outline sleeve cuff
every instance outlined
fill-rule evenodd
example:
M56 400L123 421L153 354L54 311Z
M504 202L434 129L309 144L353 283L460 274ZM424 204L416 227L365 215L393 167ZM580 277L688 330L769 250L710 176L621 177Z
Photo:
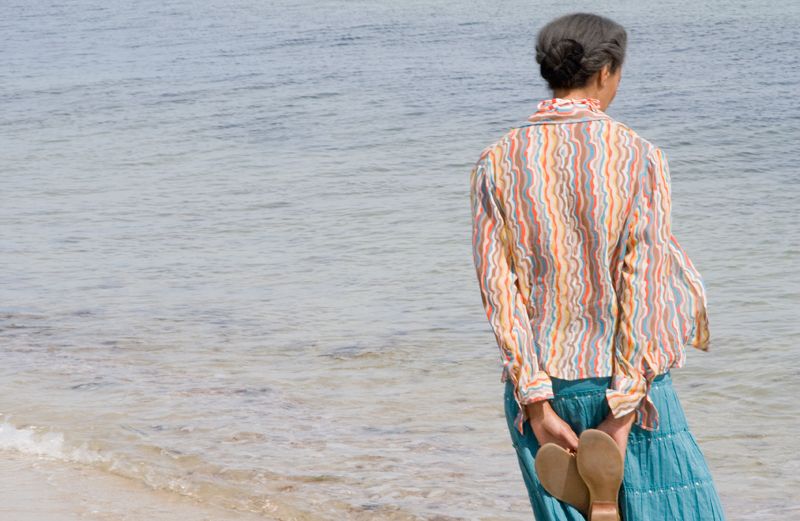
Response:
M606 395L609 407L614 417L617 418L636 410L636 419L634 424L645 430L654 431L658 429L659 421L657 409L649 394L653 374L650 379L645 377L634 378L614 376L611 387L606 391Z
M694 347L701 350L708 351L711 346L707 312L705 307L695 319L691 330L685 342L686 346Z
M525 423L528 419L527 411L525 406L532 403L553 398L552 383L548 374L542 370L538 370L534 375L522 375L519 381L514 384L514 396L518 406L518 413L513 423L520 434L524 434L524 427ZM510 378L510 366L506 363L500 380L504 382Z

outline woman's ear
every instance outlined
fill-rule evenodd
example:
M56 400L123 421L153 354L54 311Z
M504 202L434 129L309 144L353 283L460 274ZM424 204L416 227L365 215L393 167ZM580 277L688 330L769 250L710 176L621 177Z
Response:
M610 70L610 64L602 65L602 68L598 72L597 85L599 89L604 88L607 84L611 75Z

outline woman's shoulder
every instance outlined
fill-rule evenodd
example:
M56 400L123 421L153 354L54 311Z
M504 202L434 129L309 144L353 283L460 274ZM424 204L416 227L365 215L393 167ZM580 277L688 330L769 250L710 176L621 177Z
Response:
M632 143L639 146L645 150L648 155L654 152L658 147L651 141L644 137L631 127L625 123L616 119L612 118L608 120L613 130L617 132L617 134L625 137Z
M508 149L508 145L512 139L513 141L516 128L512 128L507 131L501 136L494 140L481 151L477 160L476 165L486 161L491 156L499 154Z
M625 123L614 120L615 129L626 136L639 147L640 157L644 158L642 163L644 166L643 172L656 172L654 171L667 172L664 174L669 180L668 165L668 160L666 152L661 148L648 139L642 136Z

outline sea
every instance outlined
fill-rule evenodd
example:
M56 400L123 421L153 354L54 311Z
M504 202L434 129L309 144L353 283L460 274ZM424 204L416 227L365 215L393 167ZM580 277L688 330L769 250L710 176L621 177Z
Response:
M100 1L4 0L0 5L0 151L0 455L96 469L221 511L281 520L532 520L532 512L503 413L500 352L483 311L472 256L468 175L481 150L536 111L537 102L551 97L533 56L537 29L556 16L582 10L607 16L627 27L629 42L620 88L607 112L661 148L670 160L674 234L705 279L712 341L708 353L688 347L686 366L672 371L676 388L731 520L800 520L800 399L800 228L798 2L760 1L308 0Z

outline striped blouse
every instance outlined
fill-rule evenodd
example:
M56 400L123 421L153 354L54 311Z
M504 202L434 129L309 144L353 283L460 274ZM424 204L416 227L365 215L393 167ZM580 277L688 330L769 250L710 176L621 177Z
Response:
M473 258L484 308L504 361L501 382L512 380L519 409L514 425L521 433L527 417L526 404L553 397L550 378L571 379L612 376L606 397L615 418L636 410L635 424L650 431L658 428L658 414L649 394L652 379L672 367L683 367L686 344L707 351L709 335L704 281L671 232L671 190L667 157L660 149L602 111L596 98L554 98L540 101L537 112L523 125L510 131L483 151L470 174Z

